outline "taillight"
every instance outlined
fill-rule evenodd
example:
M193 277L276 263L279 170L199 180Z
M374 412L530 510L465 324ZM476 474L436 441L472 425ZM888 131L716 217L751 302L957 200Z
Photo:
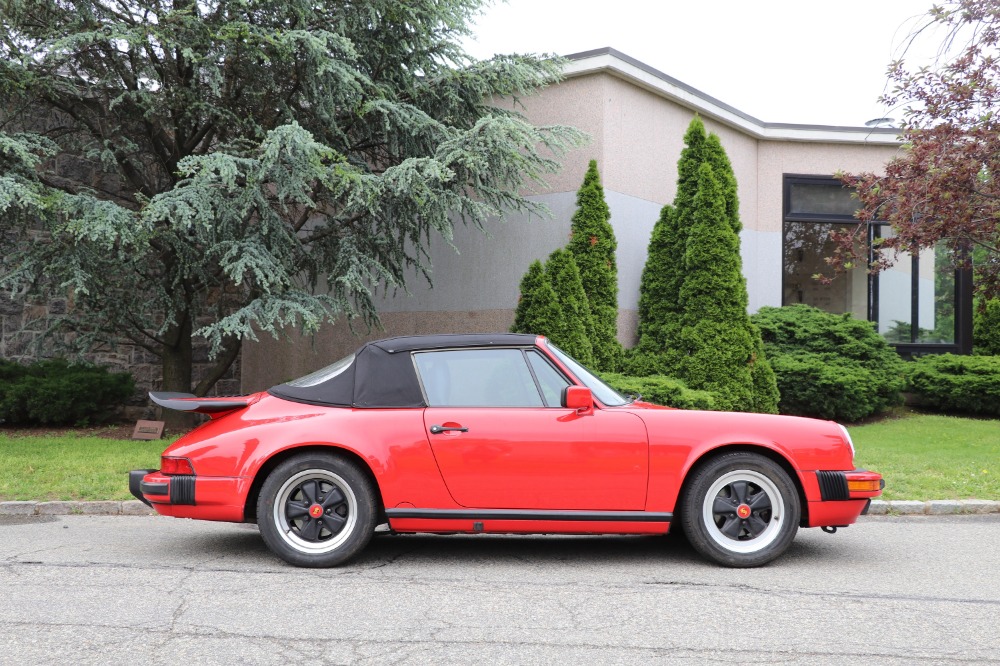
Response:
M194 475L194 471L190 462L187 458L162 456L160 472L165 475Z

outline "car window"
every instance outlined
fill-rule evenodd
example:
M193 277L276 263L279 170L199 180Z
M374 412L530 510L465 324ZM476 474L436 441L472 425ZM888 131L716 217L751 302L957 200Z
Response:
M591 372L553 344L549 343L548 347L559 360L582 382L591 389L595 397L606 406L620 406L626 404L630 401L598 378Z
M450 406L543 407L543 402L521 351L517 349L471 349L427 352L417 352L413 356L429 406Z
M342 373L349 368L356 358L353 353L333 363L312 373L294 380L285 383L289 386L296 387L311 387L326 381Z
M554 407L561 406L562 390L571 383L554 367L537 352L528 350L527 357L540 387L547 406Z

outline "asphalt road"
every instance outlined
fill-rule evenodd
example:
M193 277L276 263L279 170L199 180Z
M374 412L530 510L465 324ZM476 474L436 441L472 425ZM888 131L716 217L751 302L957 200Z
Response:
M377 536L358 562L333 571L288 568L269 554L253 526L203 523L158 517L0 517L0 664L242 664L337 663L442 664L621 663L1000 664L1000 515L953 517L870 517L833 535L802 529L788 554L768 567L733 571L702 562L680 537L629 537Z

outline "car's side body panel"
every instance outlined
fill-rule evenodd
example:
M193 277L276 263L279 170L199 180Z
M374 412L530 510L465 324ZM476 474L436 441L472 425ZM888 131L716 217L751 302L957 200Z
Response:
M567 408L511 408L431 407L424 410L424 427L440 469L453 498L462 506L489 509L642 510L646 507L649 456L646 431L643 421L633 413L610 410L593 410L585 415ZM434 425L463 430L431 431Z
M292 450L307 447L333 447L349 451L362 459L375 477L387 508L406 501L417 506L458 508L445 487L424 432L422 409L369 409L361 410L312 406L263 395L259 401L243 410L203 425L168 448L164 455L192 458L198 480L210 477L235 477L239 502L244 502L255 478L266 462L273 457Z
M650 511L673 511L683 482L694 465L717 449L736 446L766 451L787 463L796 474L808 500L819 500L820 496L811 470L853 470L853 465L849 451L844 446L836 424L819 420L761 414L642 409L635 412L645 421L650 440L650 484L646 508Z

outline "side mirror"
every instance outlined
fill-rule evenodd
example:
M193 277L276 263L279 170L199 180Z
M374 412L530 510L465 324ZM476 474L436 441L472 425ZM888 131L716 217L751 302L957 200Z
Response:
M568 386L563 390L562 397L562 405L567 408L574 409L580 414L588 414L593 412L594 404L593 395L590 388L579 386Z

